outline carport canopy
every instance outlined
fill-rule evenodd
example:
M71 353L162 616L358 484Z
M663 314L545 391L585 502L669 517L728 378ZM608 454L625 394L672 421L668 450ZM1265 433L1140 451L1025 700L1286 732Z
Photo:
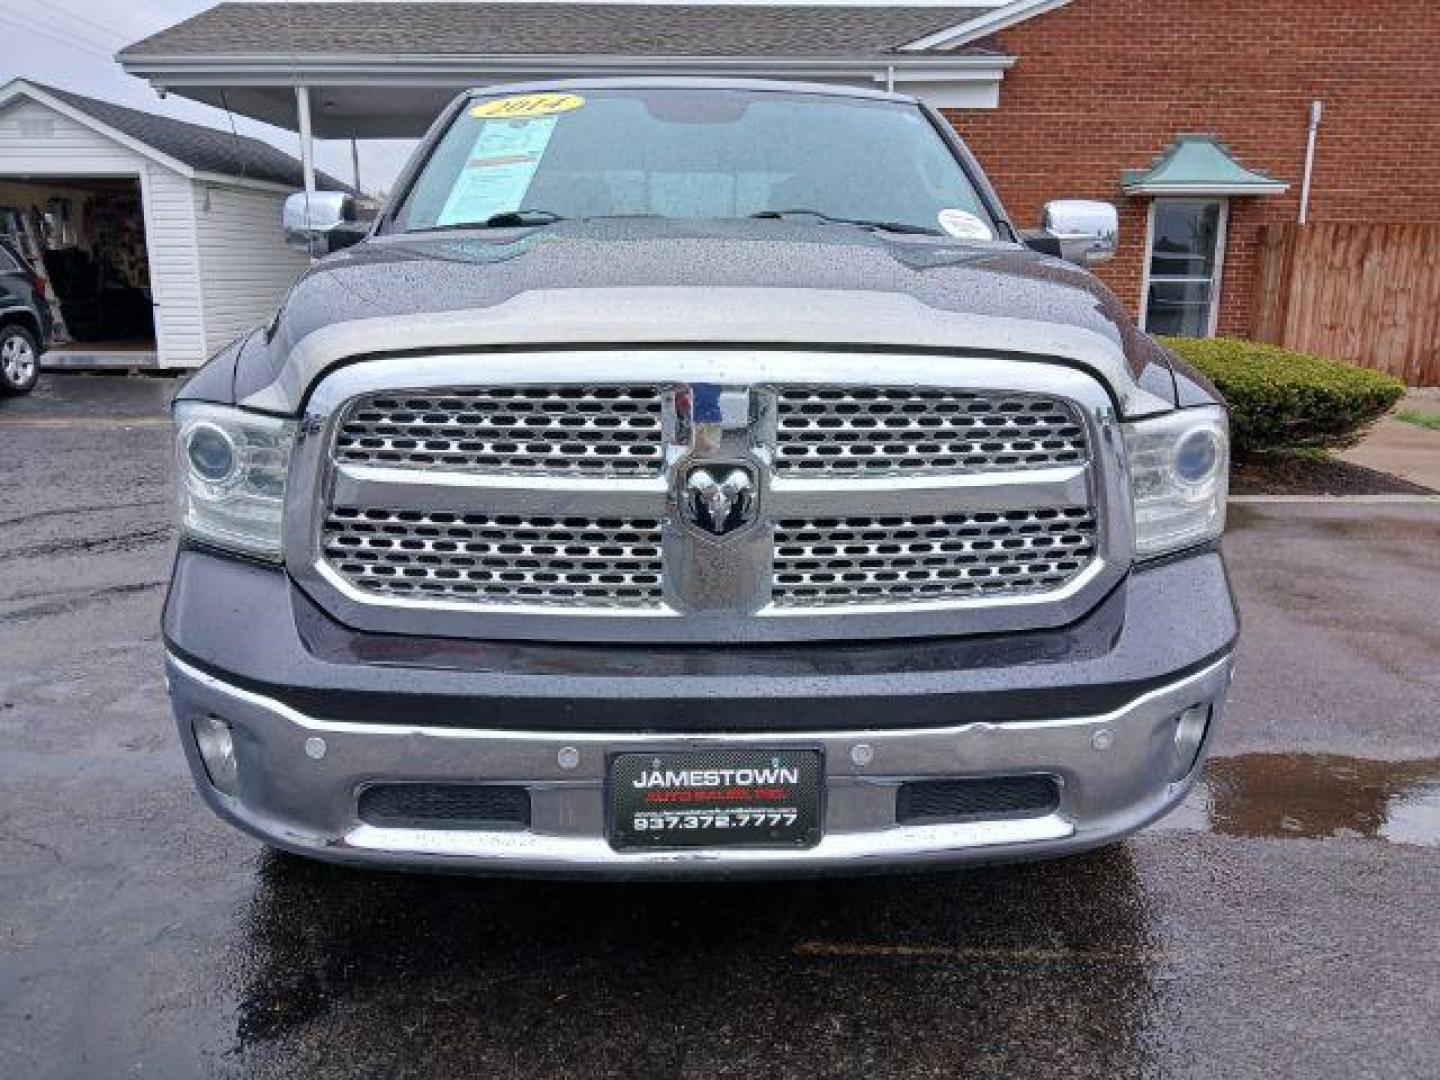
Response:
M535 3L224 3L128 47L116 57L127 72L147 79L155 87L298 132L308 170L311 138L406 138L420 136L457 91L479 85L581 76L682 74L799 79L885 88L913 94L943 108L996 108L1000 81L1014 59L982 43L994 31L1053 7L1058 0L975 0L955 7L855 6L833 7Z

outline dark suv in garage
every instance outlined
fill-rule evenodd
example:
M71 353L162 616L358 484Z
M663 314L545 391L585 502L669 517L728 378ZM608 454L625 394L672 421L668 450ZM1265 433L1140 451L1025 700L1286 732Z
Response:
M42 278L8 239L0 236L0 394L21 394L31 391L38 380L41 356L49 344L52 326Z

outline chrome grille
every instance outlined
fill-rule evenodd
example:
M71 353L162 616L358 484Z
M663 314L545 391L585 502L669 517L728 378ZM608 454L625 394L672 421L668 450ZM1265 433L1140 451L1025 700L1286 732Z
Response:
M849 640L998 632L1064 625L1080 617L1122 577L1129 560L1128 504L1112 399L1100 381L1071 366L979 357L953 366L955 382L941 385L933 355L824 353L820 351L636 348L404 356L347 364L320 379L310 394L288 485L285 525L289 572L336 618L364 631L444 634L497 639L708 644ZM734 513L737 525L721 529L714 516Z
M638 476L658 474L662 459L661 391L653 386L472 387L420 392L396 391L360 397L347 408L336 430L333 455L338 463L466 473L526 473L542 475Z
M661 524L655 519L634 520L495 515L338 507L331 509L324 522L322 544L325 561L351 585L367 593L394 597L425 598L471 602L637 609L658 607L661 602Z
M1076 409L1066 401L1044 395L919 389L810 386L779 390L776 468L780 475L890 475L904 473L974 473L1033 469L1081 463L1087 460L1085 429Z
M782 606L848 605L1031 594L1059 589L1083 570L1096 552L1096 522L1092 512L1084 506L923 516L782 520L776 524L772 597Z

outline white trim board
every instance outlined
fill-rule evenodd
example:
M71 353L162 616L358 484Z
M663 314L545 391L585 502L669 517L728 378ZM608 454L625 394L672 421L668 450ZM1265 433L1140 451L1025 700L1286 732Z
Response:
M932 33L898 47L900 52L921 52L942 49L952 49L1003 30L1066 5L1071 0L1014 0L1014 2L962 23Z
M270 55L154 56L119 60L125 73L149 80L154 86L177 90L191 85L319 85L329 81L352 79L408 85L451 85L454 77L478 74L535 74L547 78L692 74L710 77L732 71L751 77L758 73L799 74L874 72L888 66L925 69L938 75L970 69L1004 69L1013 66L1017 58L1003 55L917 55L909 54L824 57L717 55L671 56L600 54L320 54L283 58Z
M1289 184L1281 180L1270 184L1158 184L1152 185L1140 184L1123 187L1123 194L1133 197L1197 197L1262 196L1285 193L1289 188Z

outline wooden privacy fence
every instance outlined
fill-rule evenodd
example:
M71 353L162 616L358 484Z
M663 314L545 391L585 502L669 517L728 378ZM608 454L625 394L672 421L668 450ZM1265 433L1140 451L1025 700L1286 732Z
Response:
M1264 226L1259 236L1256 306L1252 336L1257 340L1343 360L1393 374L1413 386L1440 386L1440 225L1319 223L1302 226L1292 224Z

